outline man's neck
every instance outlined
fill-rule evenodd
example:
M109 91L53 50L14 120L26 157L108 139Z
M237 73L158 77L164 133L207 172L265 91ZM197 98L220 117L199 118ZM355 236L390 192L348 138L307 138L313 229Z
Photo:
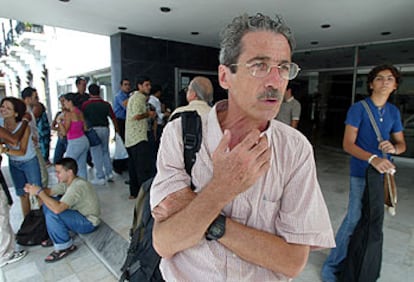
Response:
M229 147L231 149L242 141L252 130L257 129L261 132L265 131L269 125L269 121L257 120L253 120L249 117L244 117L239 113L233 112L228 108L223 110L218 109L217 113L220 126L222 130L229 129L231 133L231 139Z
M373 93L372 94L370 98L375 106L379 107L383 107L386 103L388 99L389 95L384 95Z
M72 176L74 177L71 177L68 179L69 180L64 183L68 186L70 186L74 179L76 179L76 176Z

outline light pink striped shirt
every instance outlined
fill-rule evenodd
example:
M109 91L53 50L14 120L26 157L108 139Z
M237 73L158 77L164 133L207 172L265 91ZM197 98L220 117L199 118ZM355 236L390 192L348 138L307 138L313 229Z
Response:
M330 248L335 246L333 233L327 209L317 179L316 170L312 147L305 137L298 131L273 119L266 132L272 152L271 169L245 192L239 195L222 210L223 214L242 224L280 236L290 243L309 245L313 248ZM204 239L196 246L176 254L170 259L162 259L160 267L164 278L168 281L290 281L287 277L243 260L216 241L208 241ZM185 172L183 160L183 149L181 129L181 123L178 119L169 123L164 130L157 162L158 171L151 189L151 208L156 207L166 196L190 185L191 178ZM216 148L223 135L217 117L217 112L227 108L227 101L222 101L203 119L203 142L192 171L192 180L198 193L212 178L212 161L210 157Z

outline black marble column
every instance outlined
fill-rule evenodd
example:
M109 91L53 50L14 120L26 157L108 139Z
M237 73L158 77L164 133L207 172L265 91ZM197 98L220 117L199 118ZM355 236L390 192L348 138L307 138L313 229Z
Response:
M153 84L158 84L162 86L164 90L163 95L163 100L174 107L174 90L175 84L174 69L176 68L206 71L217 71L219 50L215 48L166 40L157 39L124 33L119 33L111 36L111 48L112 80L113 94L118 91L121 78L127 78L131 80L132 88L135 88L135 80L137 76L144 75L150 77Z

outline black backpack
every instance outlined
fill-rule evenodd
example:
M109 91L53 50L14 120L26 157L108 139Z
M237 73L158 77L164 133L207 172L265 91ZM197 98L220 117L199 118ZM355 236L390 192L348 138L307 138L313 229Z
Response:
M151 215L150 203L149 198L149 193L153 178L144 182L137 197L137 201L134 211L134 219L130 232L131 242L129 246L126 259L121 269L122 273L119 281L123 281L127 280L132 282L153 281L163 281L159 268L161 258L154 249L152 243L152 232L154 221ZM181 116L184 150L184 160L186 172L191 176L191 171L196 159L196 154L200 149L202 138L202 126L201 119L196 111L176 113L171 120ZM194 185L191 182L191 187L194 191Z
M31 210L25 217L23 222L19 230L16 235L16 242L21 245L28 246L32 246L41 244L41 242L47 240L49 237L47 231L45 217L43 213L43 209L41 208L39 209Z

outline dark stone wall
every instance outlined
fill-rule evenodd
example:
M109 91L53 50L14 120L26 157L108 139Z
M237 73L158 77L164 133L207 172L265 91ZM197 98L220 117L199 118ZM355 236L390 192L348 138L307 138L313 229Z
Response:
M164 88L163 99L166 104L175 107L174 102L175 79L174 74L175 67L186 69L205 71L217 71L219 50L215 48L201 46L190 44L133 35L126 33L119 33L111 36L111 44L113 93L118 92L120 79L125 77L131 80L134 89L136 76L144 75L150 77L152 84L159 84Z
M120 82L122 78L122 74L121 51L121 34L119 33L114 35L113 34L110 38L111 54L111 79L112 91L112 95L114 98L116 94L119 89L120 85Z

